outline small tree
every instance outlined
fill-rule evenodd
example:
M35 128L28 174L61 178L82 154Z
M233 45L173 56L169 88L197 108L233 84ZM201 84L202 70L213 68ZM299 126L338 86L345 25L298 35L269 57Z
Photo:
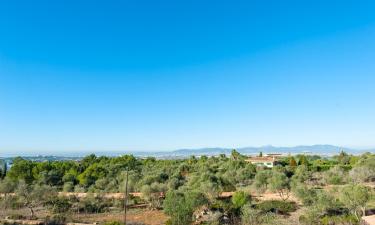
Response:
M23 181L19 182L18 187L16 191L17 197L18 195L19 200L24 206L30 210L30 216L31 218L35 218L35 214L34 209L42 203L45 196L46 192L39 187L41 186L38 187L28 184Z
M300 154L299 159L298 165L303 165L308 166L309 164L307 157L305 155L301 155Z
M344 165L349 164L350 160L350 156L346 153L347 152L341 151L339 155L338 154L337 159L339 163Z
M15 203L16 197L10 194L14 191L16 185L17 184L10 179L6 177L2 180L0 180L0 193L4 195L1 197L0 198L0 203L2 208L5 209L9 208Z
M271 190L277 191L280 197L283 201L285 201L289 198L290 194L290 187L289 178L283 173L277 172L273 172L272 176L269 181Z
M365 216L367 202L369 201L370 197L370 192L369 188L361 185L349 185L345 187L341 190L340 196L340 200L356 217L359 221L360 217L358 211L361 211L363 216Z
M295 184L292 188L292 190L295 196L301 200L304 205L309 206L314 204L317 200L317 191L313 188L308 188L308 186L300 183L295 183Z
M349 178L354 182L358 183L365 182L372 176L374 176L375 172L375 169L371 169L367 167L363 166L358 166L360 167L356 167L349 171Z
M310 179L311 177L311 173L308 169L308 167L304 165L301 165L297 167L294 174L292 178L297 181L301 183L302 183Z
M335 185L339 184L343 184L345 182L345 178L347 177L344 170L339 166L337 165L324 173L324 179L325 183L330 184L335 184Z
M202 194L195 192L185 192L169 191L166 195L164 202L164 210L166 214L170 216L170 225L181 225L190 224L192 221L192 216L194 211L197 207L202 205L206 203L206 201Z
M8 178L6 178L0 181L0 193L4 194L5 196L13 192L16 187L16 183L12 180Z
M18 199L24 206L30 210L30 214L31 218L35 218L35 214L34 209L39 206L42 205L46 204L48 202L53 205L55 201L56 198L57 200L57 193L54 188L51 187L46 185L32 185L28 184L23 181L20 181L16 190L16 194L18 198Z
M234 193L231 200L234 207L234 208L238 209L240 208L250 201L250 196L246 193L242 191L239 191Z
M234 160L238 160L240 158L241 154L235 149L234 148L231 152L231 158Z
M263 192L267 190L268 184L268 180L271 176L272 175L272 171L268 170L263 170L256 173L255 178L254 185L258 192Z
M292 155L289 159L289 166L293 168L295 168L297 165L297 163L294 157Z
M150 185L146 185L142 186L141 191L144 199L150 203L150 206L152 209L156 209L161 208L162 200L160 194L165 192L167 189L167 185L155 182Z

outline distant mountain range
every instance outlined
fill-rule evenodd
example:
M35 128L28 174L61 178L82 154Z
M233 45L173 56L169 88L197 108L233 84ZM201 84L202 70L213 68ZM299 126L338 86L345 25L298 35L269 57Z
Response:
M47 154L40 153L30 154L18 154L32 158L46 156L49 158L63 159L80 158L92 153L99 156L103 155L108 156L117 156L127 154L132 154L137 157L173 158L185 158L192 155L199 156L205 155L212 156L223 154L229 155L234 148L218 148L181 149L173 151L118 151L114 152L108 151L101 151L91 152L87 151L67 152L57 152L51 156L51 153ZM267 145L269 146L236 148L236 150L242 154L249 155L254 155L259 154L259 152L267 153L298 154L315 154L329 156L337 154L341 151L344 151L351 154L360 154L366 152L375 152L375 149L369 149L365 150L349 148L331 145L305 145L290 147L278 147ZM2 151L0 157L14 157L16 155Z
M242 154L251 155L258 154L259 152L268 153L299 154L303 153L325 155L331 155L339 153L340 151L344 151L353 154L359 154L368 151L374 152L375 149L369 150L361 150L342 147L331 145L308 145L310 146L305 145L290 147L277 147L269 145L268 146L254 147L250 147L236 148L236 150ZM226 154L230 154L233 148L203 148L199 149L182 149L170 152L179 155L213 155Z

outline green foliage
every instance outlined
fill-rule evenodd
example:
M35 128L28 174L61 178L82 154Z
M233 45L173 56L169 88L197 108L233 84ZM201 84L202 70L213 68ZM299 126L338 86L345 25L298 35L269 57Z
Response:
M0 180L0 193L7 194L12 193L15 189L17 185L17 183L13 180L8 177L7 177L2 180Z
M104 199L99 196L96 196L90 195L84 198L79 200L77 207L77 211L87 213L102 213L106 211L106 210L110 205L109 203L104 200L106 199Z
M264 168L257 168L252 164L245 161L243 156L234 150L230 158L223 155L215 157L192 157L185 159L156 160L155 158L138 159L130 155L118 157L98 157L94 155L89 155L78 162L74 161L53 161L36 162L19 158L14 159L13 164L4 178L0 180L0 192L6 193L0 201L1 210L9 208L25 207L32 211L38 207L45 207L53 213L85 212L90 213L105 212L111 207L122 207L122 201L109 201L100 197L100 193L113 192L125 192L125 184L126 173L129 169L128 192L142 192L143 196L142 203L148 203L151 208L162 208L171 217L170 224L187 224L192 222L192 213L203 204L210 209L225 215L234 224L238 223L240 212L254 218L249 220L242 215L242 224L267 224L266 218L279 223L274 213L289 213L288 203L262 203L256 207L249 205L249 199L245 193L237 190L247 190L252 184L258 192L271 191L279 193L280 197L286 201L291 190L309 211L302 216L321 225L329 218L336 221L361 216L368 204L365 200L371 199L371 193L366 193L363 187L352 186L330 193L316 187L326 184L344 184L348 182L358 183L372 181L375 177L375 155L369 153L359 156L352 156L345 154L332 158L325 158L314 156L306 156L284 157L282 162L271 170ZM66 199L57 196L57 191L78 192L87 192L99 194L98 196L92 195L80 200ZM237 191L231 199L223 199L218 196L224 191ZM167 193L166 200L160 198L160 192ZM11 192L16 192L18 197L11 197ZM130 205L140 201L130 200Z
M284 225L284 223L280 220L276 214L268 212L265 213L252 207L250 204L246 204L241 210L241 225L276 225L274 224L280 225Z
M8 173L7 176L8 177L13 180L16 181L20 180L24 180L27 184L31 184L35 179L33 172L33 169L35 165L34 163L28 160L25 160L21 158L17 158L13 160L13 164Z
M39 206L43 205L55 198L57 197L57 193L54 188L46 185L32 185L28 184L25 182L21 181L18 185L16 191L17 196L20 203L21 203L27 208L30 210L30 217L34 219L35 215L34 209Z
M294 167L298 166L297 165L297 163L294 157L292 155L289 159L289 166Z
M292 179L295 180L296 180L300 183L303 183L311 178L311 173L306 165L301 165L296 168L296 169Z
M1 180L0 181L0 193L4 195L1 197L0 198L0 209L4 209L15 208L17 204L17 200L16 196L12 195L16 187L16 182L13 181L7 177L5 179Z
M66 219L67 221L66 215L62 214L53 214L53 215L46 218L45 220L45 224L48 225L62 225L66 224Z
M103 224L104 225L123 225L123 223L118 221L110 221Z
M309 162L306 156L304 155L299 155L298 158L299 158L298 163L298 165L302 165L309 166Z
M305 206L310 206L314 204L317 200L317 190L313 189L314 188L309 188L305 185L301 184L298 184L294 186L292 190L296 197L300 199Z
M231 200L234 207L234 208L238 209L240 208L250 201L250 196L246 193L242 191L238 191L234 193Z
M4 160L0 160L0 179L4 179L6 175L8 170L7 165L7 164Z
M355 225L359 225L359 223L356 217L352 215L345 214L341 215L323 215L323 216L315 214L315 212L310 212L309 214L301 215L299 219L300 224L305 225Z
M350 162L350 158L351 158L346 152L342 151L341 151L339 155L336 158L339 164L344 165L348 165Z
M352 161L351 164L353 165L353 169L349 172L349 176L353 182L367 182L373 180L375 180L375 156L371 154L365 154L359 157L356 157L356 161L353 163Z
M154 209L158 209L162 207L161 196L160 198L160 193L165 193L167 190L167 186L168 185L156 182L155 182L150 185L146 185L142 186L141 191L143 195L143 198L149 202L150 202L150 207Z
M352 214L356 216L359 221L360 215L360 214L364 215L365 211L366 205L370 198L370 190L368 187L359 185L349 185L341 189L340 196L340 200L345 206L347 208L352 212Z
M269 182L271 190L276 191L277 191L279 195L284 201L288 199L290 195L290 184L289 179L284 173L273 171L271 178L270 177Z
M290 202L274 200L267 200L269 201L264 201L256 205L256 208L262 212L264 213L269 212L275 213L278 214L288 214L288 213L296 211L297 207L295 203L294 202Z
M231 158L234 160L238 160L241 156L241 154L235 149L234 148L231 152Z
M349 224L353 225L358 224L358 220L355 216L351 215L335 215L333 216L327 215L323 217L322 217L319 222L322 225L330 225L335 224L340 225L340 224L344 225Z
M336 166L327 171L326 171L324 175L324 179L327 184L331 184L336 185L345 183L346 173L344 169L340 166Z
M268 170L263 170L256 173L255 178L254 185L256 189L260 192L265 192L268 186L268 180L272 175L272 171Z
M72 205L70 199L64 197L60 197L54 196L46 201L45 205L48 206L53 213L65 213L69 211L71 209Z
M207 202L201 193L195 192L186 192L168 191L164 203L164 212L171 217L170 220L170 224L174 225L185 224L190 224L192 221L192 216L194 211L197 207L202 205Z
M346 216L346 210L344 210L341 203L330 193L323 190L315 192L316 196L312 200L313 203L308 207L304 214L300 216L300 223L306 225L324 224L322 222L324 217L326 218L338 216Z

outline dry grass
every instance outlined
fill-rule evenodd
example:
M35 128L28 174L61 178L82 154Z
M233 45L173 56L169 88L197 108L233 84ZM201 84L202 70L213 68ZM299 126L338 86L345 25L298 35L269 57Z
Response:
M141 223L149 225L161 225L165 224L168 219L168 217L160 210L136 209L130 209L127 216L127 222L134 222ZM123 221L123 212L107 212L109 213L87 214L71 214L67 222L75 222L88 223L114 221ZM30 213L28 209L22 209L14 210L11 209L7 210L0 210L0 218L4 218L8 216L15 215L22 215L28 217ZM36 217L40 219L44 219L48 215L48 211L41 208L35 210Z

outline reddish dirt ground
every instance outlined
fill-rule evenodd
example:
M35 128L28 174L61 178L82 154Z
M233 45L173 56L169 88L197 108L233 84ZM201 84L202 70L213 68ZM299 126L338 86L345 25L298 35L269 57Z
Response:
M130 210L130 211L127 216L127 221L131 222L135 222L142 223L149 225L164 225L168 219L168 218L162 211L158 210L144 210L138 209L136 210ZM75 215L74 218L77 221L84 221L88 223L98 222L113 221L122 221L123 219L123 214L119 212L120 213L111 213L89 214L85 214Z

